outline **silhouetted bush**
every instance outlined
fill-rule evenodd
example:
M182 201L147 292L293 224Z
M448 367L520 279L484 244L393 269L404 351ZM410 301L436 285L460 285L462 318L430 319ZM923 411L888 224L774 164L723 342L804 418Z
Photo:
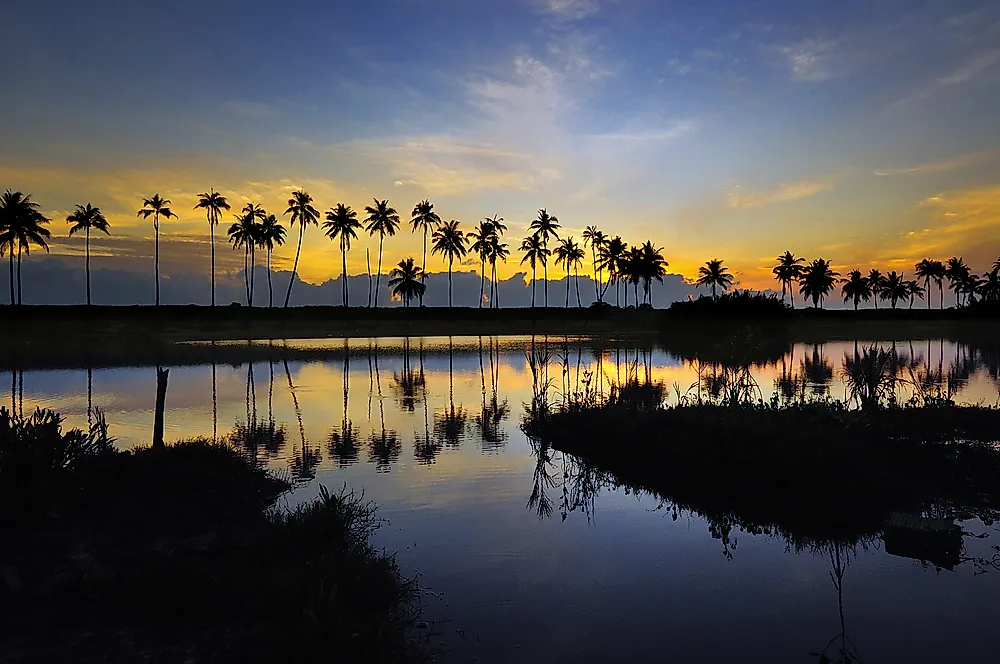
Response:
M689 317L716 317L779 318L788 316L793 309L782 301L780 297L774 294L748 290L737 290L730 293L725 293L714 300L706 295L693 300L672 303L669 309L670 315Z

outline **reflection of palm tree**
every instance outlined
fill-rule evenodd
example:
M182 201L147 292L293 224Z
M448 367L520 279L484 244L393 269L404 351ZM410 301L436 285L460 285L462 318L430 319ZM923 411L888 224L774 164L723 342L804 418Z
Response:
M860 662L861 659L854 644L846 634L846 626L844 616L843 589L843 579L851 560L851 550L845 545L838 543L829 544L828 553L832 569L830 573L831 580L837 592L839 621L840 631L826 646L820 653L809 653L824 664L847 664ZM827 654L830 648L839 643L835 652L832 656Z
M535 511L540 520L549 517L553 511L553 504L551 499L545 492L557 486L554 474L549 471L549 466L553 464L552 449L547 443L534 440L529 440L536 462L533 474L533 481L532 490L526 507Z
M402 372L393 372L393 383L395 390L398 394L400 407L409 412L414 412L417 402L421 400L425 384L425 378L421 366L420 371L414 371L410 364L409 338L404 338L404 345L403 368Z
M332 431L329 437L329 449L331 457L335 458L341 467L353 464L357 462L359 450L358 440L360 433L349 418L350 361L348 341L345 339L343 343L344 352L342 377L343 381L343 414L340 431Z
M482 405L481 412L474 421L481 434L482 448L484 452L497 450L504 445L507 435L501 424L509 414L510 408L506 398L501 404L498 397L497 388L499 357L494 368L493 338L488 339L488 349L491 378L490 382L492 394L487 402L487 396L484 365L483 364L482 345L480 337L479 349L482 392Z
M292 476L298 481L307 482L314 479L316 468L321 460L319 451L310 449L306 440L301 411L287 360L283 360L284 367L298 423L300 434L301 448L294 452L291 467Z
M378 365L377 345L376 345L374 361L375 379L378 397L380 420L381 427L380 434L373 434L370 440L369 462L376 464L377 472L388 472L392 463L398 458L401 447L396 432L386 430L384 411L384 400L381 388L380 373Z
M807 383L813 393L818 396L826 394L829 390L829 385L832 380L834 373L832 365L823 355L821 346L814 343L811 357L804 357L802 363L802 371L805 377Z
M468 418L468 414L464 407L460 405L456 408L454 398L453 343L449 336L449 407L443 413L435 414L434 431L436 437L450 447L458 447L464 434Z
M92 416L93 412L93 372L92 368L88 366L87 373L87 389L88 393L87 397L88 401L87 411L88 421L88 427L92 426L93 422Z
M419 463L426 464L433 463L441 447L435 438L431 436L430 428L428 398L426 381L422 381L422 386L423 390L424 420L425 425L424 432L422 436L418 434L415 438L414 449L414 457ZM419 372L422 377L424 374L424 363L423 342L421 339L418 352L419 362Z

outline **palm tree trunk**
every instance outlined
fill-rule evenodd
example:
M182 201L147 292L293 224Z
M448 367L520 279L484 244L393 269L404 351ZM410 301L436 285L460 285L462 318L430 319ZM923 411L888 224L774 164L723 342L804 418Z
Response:
M448 276L449 286L449 308L453 307L452 306L452 272L453 258L449 256Z
M366 266L368 278L368 301L367 305L370 309L372 306L372 287L373 289L372 277L370 267L370 249L366 247Z
M90 227L88 226L86 230L86 258L85 265L86 263L87 297L87 305L91 307L91 294L90 271Z
M544 293L544 305L546 309L548 307L547 290L548 281L547 278L547 259L543 264ZM547 248L545 244L543 242L543 248Z
M343 300L343 304L346 309L349 305L348 284L346 270L346 247L342 236L341 242L342 256L342 278Z
M297 275L297 267L299 260L304 231L304 224L300 224L300 231L296 255L293 265L293 270L290 279L284 303L284 308L288 308L292 287Z
M378 306L378 296L380 287L381 267L383 251L384 233L380 234L379 254L374 297L375 307L376 309ZM449 294L449 300L450 298L450 292Z
M570 277L569 266L567 262L566 269L566 291L565 308L568 308L569 304L570 288Z
M249 251L250 255L250 295L249 306L253 308L253 302L255 279L255 249L252 244Z
M272 250L269 246L267 249L267 272L268 282L269 298L269 302L268 309L273 308L273 291L271 273L271 256Z
M249 308L250 301L250 291L248 270L249 260L249 251L248 247L245 247L244 272L245 291L245 295L247 302Z
M927 307L929 311L931 308L930 284L930 277L925 278L925 292L927 296Z
M601 298L599 287L598 272L597 268L596 251L595 244L591 244L592 250L593 268L594 274L595 296L595 301L600 302Z
M16 304L15 297L15 285L14 262L14 257L13 244L10 245L9 262L9 268L10 274L9 279L10 299L10 303L12 306Z
M214 225L210 219L211 249L211 306L216 307L215 280L215 257L214 234Z
M531 307L534 308L535 306L535 293L536 273L536 269L534 265L532 267L532 290Z
M23 304L22 291L21 257L22 247L19 241L18 245L17 262L17 302L19 306Z
M423 256L421 281L425 283L426 278L427 236L428 228L425 223L423 231ZM424 292L421 292L419 296L419 305L423 307L423 298Z
M159 306L160 302L159 290L158 239L158 210L154 215L154 233L155 237L154 244L154 285L155 297L154 295L155 306Z
M575 269L575 273L576 291L578 303L578 307L582 309L581 295L580 297L579 274L579 266L577 265Z
M481 309L482 307L482 303L485 291L485 256L481 256L481 290L478 307Z
M499 309L497 276L495 259L491 261L491 305L495 308Z
M794 290L792 287L791 283L789 282L788 288L789 292L789 297L792 308L794 309Z

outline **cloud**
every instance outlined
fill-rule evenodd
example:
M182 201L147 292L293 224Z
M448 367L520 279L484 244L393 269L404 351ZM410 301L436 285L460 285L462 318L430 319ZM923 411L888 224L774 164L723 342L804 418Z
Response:
M775 188L767 190L745 190L738 183L732 186L726 196L727 207L732 210L746 209L779 203L785 203L811 197L821 192L833 189L852 170L844 170L816 179L795 181L781 184Z
M948 74L938 78L911 94L893 102L887 106L887 111L897 111L916 102L940 93L954 86L969 82L977 78L991 69L1000 62L1000 48L982 52L964 63Z
M678 122L672 126L662 129L657 129L635 132L620 132L592 135L591 138L601 141L649 142L671 141L697 131L700 127L700 122L692 120Z
M889 176L947 172L978 164L988 160L1000 154L1000 150L990 150L982 152L961 155L937 162L931 162L910 166L879 170L873 171L876 176Z
M800 82L817 82L829 79L838 74L842 66L841 58L836 49L836 42L816 39L807 39L795 44L779 48L785 59L793 81Z
M578 20L594 14L600 10L600 3L596 0L533 0L534 3L541 11L559 18L571 20Z

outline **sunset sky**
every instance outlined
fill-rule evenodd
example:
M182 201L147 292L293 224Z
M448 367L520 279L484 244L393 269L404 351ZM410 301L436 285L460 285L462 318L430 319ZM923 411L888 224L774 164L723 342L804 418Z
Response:
M780 251L830 259L842 270L856 266L908 270L923 256L963 255L975 270L985 270L1000 253L1000 4L986 1L933 2L876 0L672 3L652 0L376 0L361 2L286 1L282 3L17 0L6 6L0 52L7 78L0 110L0 187L33 193L62 239L72 204L91 202L107 211L115 237L95 245L99 253L139 267L151 253L152 224L135 218L142 199L156 192L172 200L179 219L164 223L164 273L207 272L207 223L193 208L196 193L215 187L238 207L251 200L281 213L292 188L306 187L322 211L342 201L360 210L374 197L387 198L407 219L415 202L428 197L444 219L458 219L469 229L484 216L502 215L515 248L538 207L546 207L576 237L589 223L634 243L650 239L662 246L673 271L691 277L708 258L723 258L745 286L771 286L770 267ZM306 281L321 282L340 274L339 248L314 227L306 235L300 272ZM386 244L386 265L420 252L420 239L406 229ZM366 236L349 256L349 272L364 271ZM57 239L52 253L79 255L80 242ZM275 262L287 270L294 254L294 234ZM225 269L235 269L243 259L224 247ZM500 271L503 277L522 269L517 258ZM445 269L436 256L429 268Z

